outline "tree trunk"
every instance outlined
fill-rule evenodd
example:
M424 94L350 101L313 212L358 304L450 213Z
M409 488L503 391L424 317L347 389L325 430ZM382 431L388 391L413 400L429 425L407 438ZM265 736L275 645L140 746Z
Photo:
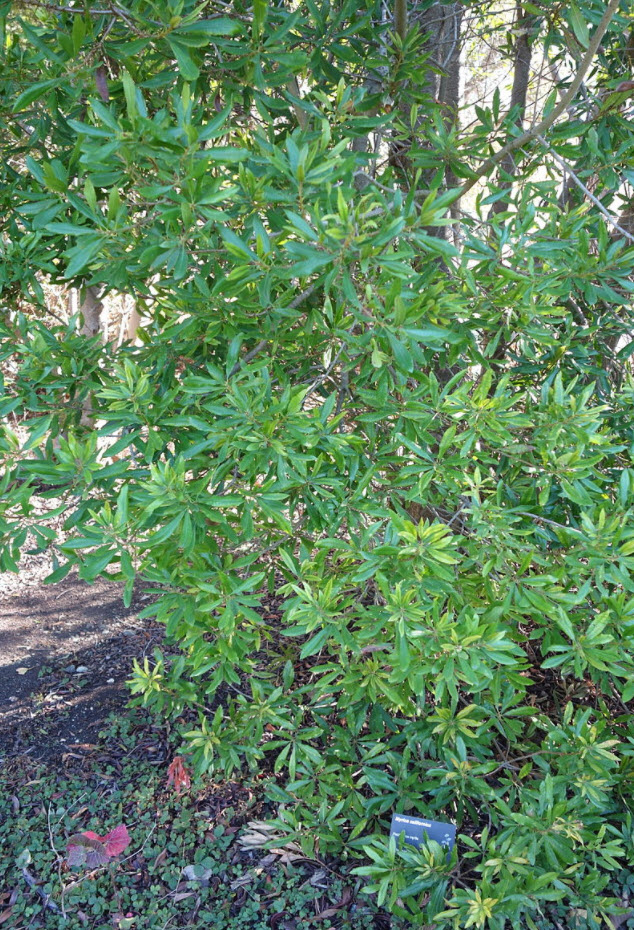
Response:
M87 286L80 291L73 289L69 295L69 309L72 314L79 312L81 319L81 334L90 338L100 336L103 342L103 316L104 306L99 294L99 288L92 286ZM93 398L89 393L83 401L80 424L89 428L94 428L94 419Z
M429 55L429 68L425 69L421 89L445 107L445 124L448 128L456 123L460 100L460 75L461 29L464 12L462 4L457 2L446 4L436 2L427 9L418 9L419 3L413 2L409 17L410 25L416 24L426 37L425 48ZM411 142L400 140L398 151L394 145L391 152L391 161L398 166L407 169L407 152L411 146ZM428 189L436 172L432 169L424 170L421 177L422 187ZM429 227L428 232L438 238L446 238L446 227ZM405 90L401 106L405 119L409 119L409 101ZM457 186L457 179L449 168L446 174L446 184L450 187ZM451 216L459 215L459 205L454 204Z
M88 286L80 290L74 289L69 293L68 304L70 314L81 313L81 334L92 338L102 333L102 317L104 306L99 295L99 289L94 286Z
M535 20L534 16L526 14L520 1L517 6L515 31L516 35L513 82L509 113L518 107L519 111L515 123L521 129L523 125L526 108L527 94L530 75L531 53L530 33ZM501 182L499 186L508 193L492 205L491 216L505 212L508 206L513 177L516 171L516 167L513 154L509 153L500 163L500 170Z
M450 15L446 19L449 44L443 63L443 73L440 78L439 98L445 109L445 126L448 131L458 126L460 98L461 62L461 45L460 40L462 23L464 11L460 4L456 3L445 9L450 10ZM447 166L445 177L447 188L451 189L459 186L459 182L451 167ZM457 220L460 214L460 201L455 201L450 208L450 214L453 219Z

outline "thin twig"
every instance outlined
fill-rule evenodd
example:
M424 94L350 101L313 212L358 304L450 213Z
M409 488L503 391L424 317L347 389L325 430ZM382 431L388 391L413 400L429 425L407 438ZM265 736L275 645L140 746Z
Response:
M47 822L50 844L51 848L55 855L56 859L57 869L60 885L64 888L62 877L62 870L63 858L60 854L55 844L51 822L51 807L49 803L47 807ZM67 917L65 906L63 889L62 891L61 904L61 912L64 919Z
M581 536L585 538L585 534L576 528L559 523L544 517L530 512L519 511L513 509L510 513L514 515L524 516L549 525Z
M33 889L42 901L45 909L47 908L63 917L65 916L63 912L57 904L52 900L51 896L44 891L39 885L36 879L25 866L21 871L24 878L28 886Z
M572 168L549 144L543 136L539 135L536 137L546 148L558 164L566 171L572 180L583 192L599 210L612 226L616 230L630 241L634 242L634 236L620 225L596 196L587 187L576 174Z
M229 373L229 378L233 377L244 365L249 363L254 358L262 351L263 351L272 340L268 339L263 339L243 357L236 362ZM314 292L317 284L312 284L297 295L288 306L289 309L295 309Z
M231 377L237 373L241 369L243 365L247 364L254 358L269 344L270 340L266 339L263 339L242 358L237 361L236 362L229 373L229 377Z
M302 291L292 300L288 306L289 309L297 309L298 306L313 293L316 288L316 283L313 283L306 288Z
M143 35L136 27L130 17L130 11L112 2L107 8L94 7L85 9L81 7L75 7L62 4L58 4L44 0L21 0L25 5L36 9L40 8L53 12L74 14L81 15L87 13L94 16L109 15L113 15L121 19L138 35ZM147 23L159 27L163 25L161 22L154 20L143 20Z
M340 347L339 350L324 372L317 376L307 389L302 400L302 408L303 408L306 400L330 375L333 370L336 366L344 351L347 347L347 343L343 342Z
M360 178L369 183L373 184L381 190L387 193L394 194L395 192L395 188L386 186L377 181L373 176L362 170L355 171L355 179Z
M45 9L54 12L63 12L75 14L82 14L86 12L90 15L107 15L113 12L111 8L102 9L100 8L89 8L86 10L81 7L73 7L59 4L44 2L41 0L22 0L25 6Z
M53 836L50 815L50 803L47 807L47 822L49 837L50 844L51 848L55 855L58 860L62 858L59 853L55 844Z

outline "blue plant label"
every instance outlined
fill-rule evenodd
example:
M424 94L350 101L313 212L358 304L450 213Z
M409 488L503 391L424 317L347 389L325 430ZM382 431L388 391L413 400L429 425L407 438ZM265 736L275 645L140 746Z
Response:
M455 844L456 828L455 824L424 819L407 815L394 813L390 830L390 836L394 836L398 839L401 833L405 833L405 842L417 848L429 840L434 841L443 846L450 852Z

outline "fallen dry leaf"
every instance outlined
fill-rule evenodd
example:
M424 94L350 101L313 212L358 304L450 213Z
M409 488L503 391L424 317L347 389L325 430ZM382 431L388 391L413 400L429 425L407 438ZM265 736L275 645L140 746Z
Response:
M161 866L167 857L167 850L163 849L156 857L153 864L153 868L155 869Z
M263 870L262 868L253 868L238 878L231 882L230 886L231 890L235 890L243 886L250 884L260 876Z
M311 875L309 880L309 884L314 887L325 887L325 883L327 883L327 872L323 869L319 869Z
M184 867L182 871L187 880L197 882L204 886L209 885L209 879L212 874L212 870L199 864L192 864Z
M337 915L339 910L339 906L334 906L325 909L321 912L313 917L307 918L307 922L314 922L324 920Z
M619 930L620 927L628 922L628 921L634 914L634 912L631 908L622 914L618 915L610 915L609 920L611 925L614 930Z
M262 821L250 821L247 825L247 829L238 840L239 845L245 850L254 850L269 846L270 843L275 843L275 848L269 848L269 852L281 858L282 862L289 862L305 858L299 845L292 841L286 841L286 836L268 822Z
M184 790L188 790L191 785L191 777L182 757L175 755L167 770L168 775L167 784L173 786L178 795Z

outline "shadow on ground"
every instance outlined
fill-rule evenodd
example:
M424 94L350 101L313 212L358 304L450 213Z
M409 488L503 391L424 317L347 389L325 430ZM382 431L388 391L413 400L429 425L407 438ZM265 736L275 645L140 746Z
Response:
M27 754L36 759L52 759L94 740L107 716L126 704L130 695L124 683L130 674L133 658L142 657L161 640L161 628L151 621L139 620L136 614L151 596L140 594L129 609L123 607L121 585L99 578L92 586L72 575L57 585L40 585L0 601L0 755Z

